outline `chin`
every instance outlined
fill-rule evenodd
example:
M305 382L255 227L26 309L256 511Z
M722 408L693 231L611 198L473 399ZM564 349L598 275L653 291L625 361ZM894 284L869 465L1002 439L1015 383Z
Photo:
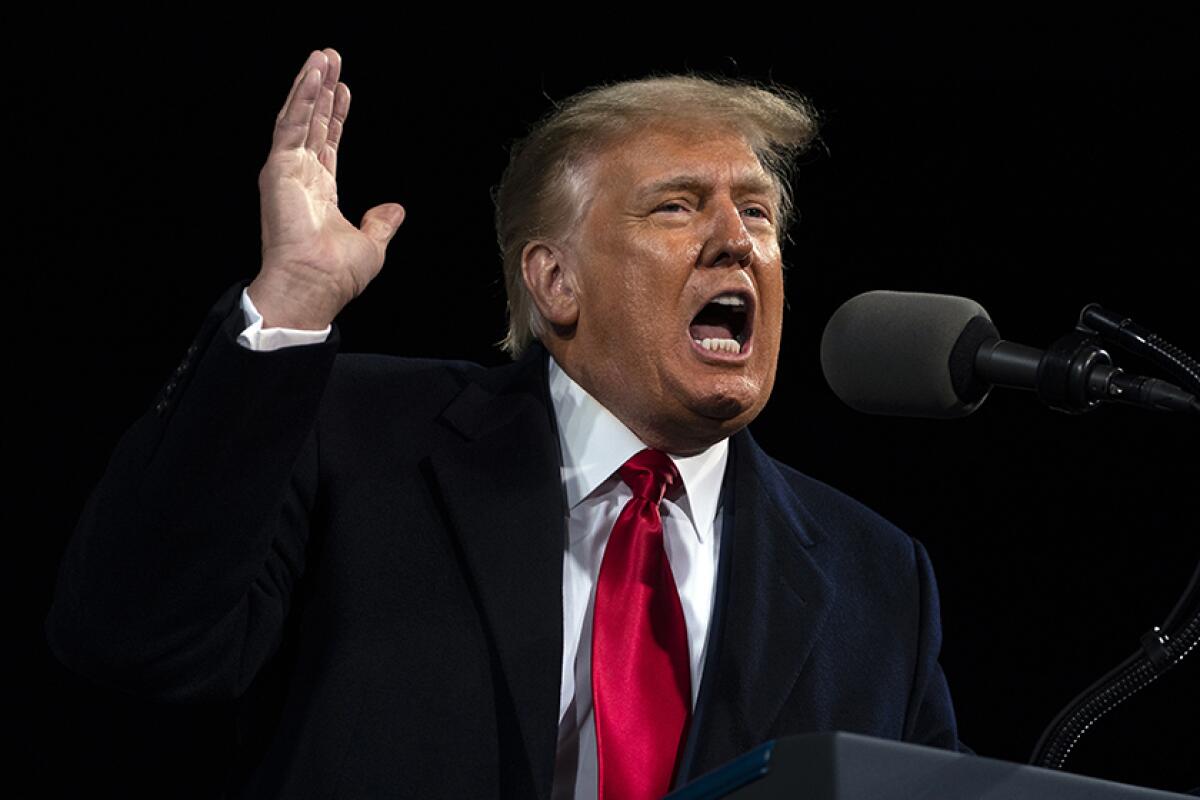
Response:
M675 382L667 397L674 397L654 427L676 446L671 449L678 452L685 446L688 451L696 452L740 431L752 422L766 405L773 381L764 381L760 377L748 374L715 374L706 371L699 374L690 374Z
M699 389L693 396L692 409L701 415L714 420L734 420L744 417L747 424L763 407L769 394L769 390L764 391L762 383L748 376L727 376L724 380L714 381Z
M702 417L715 423L729 422L734 421L745 415L752 410L742 399L725 395L719 395L703 398L692 406L693 411Z
M723 436L732 434L749 424L759 413L765 405L765 399L757 393L733 392L718 392L699 397L691 406L691 411L703 420L700 424L719 430Z
M736 433L748 425L758 414L762 407L759 403L749 404L740 398L728 395L708 395L703 397L692 397L683 410L661 418L646 431L654 440L643 438L647 443L673 453L691 455L699 452Z

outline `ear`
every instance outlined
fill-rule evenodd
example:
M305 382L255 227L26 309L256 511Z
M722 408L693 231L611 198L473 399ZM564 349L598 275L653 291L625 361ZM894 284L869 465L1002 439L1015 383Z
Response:
M559 247L542 240L528 242L522 253L522 273L525 284L542 316L556 328L569 328L574 326L579 317L578 302L573 278L564 262L564 253Z

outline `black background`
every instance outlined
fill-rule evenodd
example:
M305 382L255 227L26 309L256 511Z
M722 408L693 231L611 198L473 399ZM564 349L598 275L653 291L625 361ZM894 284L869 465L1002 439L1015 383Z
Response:
M926 544L938 573L945 632L943 658L965 741L983 755L1023 761L1058 707L1136 647L1140 635L1165 617L1200 558L1193 421L1110 407L1074 418L1044 409L1026 393L996 392L976 415L955 423L868 417L847 410L827 390L816 359L822 326L839 303L864 290L882 288L959 294L983 303L1007 339L1043 347L1070 329L1081 306L1094 300L1130 315L1195 354L1197 167L1196 81L1168 22L1147 33L1112 27L1039 34L1033 25L973 25L915 36L881 23L835 32L814 24L768 38L719 21L686 37L673 28L605 31L602 13L586 44L571 30L508 28L468 35L453 21L439 27L320 23L289 33L232 20L154 25L147 21L9 30L15 40L5 151L10 168L9 247L9 414L6 586L17 644L7 701L17 774L37 774L44 795L66 786L157 791L176 780L197 796L220 791L230 709L154 707L94 688L57 667L41 639L58 561L80 509L122 430L153 400L219 292L258 269L257 180L276 112L310 49L338 47L354 98L339 161L339 195L350 220L379 202L400 201L409 211L378 280L338 318L345 349L502 363L503 299L488 193L506 163L506 147L557 100L596 82L688 69L786 83L807 95L825 117L821 142L806 158L795 188L801 219L787 248L789 306L776 393L752 430L770 454L865 501ZM1078 751L1075 770L1177 790L1200 785L1200 663L1186 663L1104 721Z

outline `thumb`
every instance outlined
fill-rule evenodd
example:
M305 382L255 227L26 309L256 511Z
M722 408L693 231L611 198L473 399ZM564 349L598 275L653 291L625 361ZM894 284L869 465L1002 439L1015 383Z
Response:
M394 203L387 203L372 208L364 214L360 228L368 237L385 246L389 242L404 219L406 214L405 210L401 205Z

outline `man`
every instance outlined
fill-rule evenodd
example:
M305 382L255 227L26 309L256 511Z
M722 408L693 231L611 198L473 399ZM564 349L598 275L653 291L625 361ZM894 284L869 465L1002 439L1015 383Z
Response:
M684 77L619 84L574 97L517 146L497 196L497 225L509 292L511 365L490 371L468 364L338 355L333 319L376 275L405 210L393 203L372 208L355 228L336 209L337 150L350 101L335 50L311 53L277 119L272 149L261 175L263 264L254 281L221 297L157 404L127 432L82 516L64 563L47 631L53 649L68 666L107 684L176 703L246 698L256 724L234 792L246 796L653 797L779 734L841 729L956 748L954 715L937 657L940 641L936 588L924 549L861 505L767 458L744 430L769 398L775 375L784 303L780 246L789 213L784 163L814 135L805 106L785 95Z

